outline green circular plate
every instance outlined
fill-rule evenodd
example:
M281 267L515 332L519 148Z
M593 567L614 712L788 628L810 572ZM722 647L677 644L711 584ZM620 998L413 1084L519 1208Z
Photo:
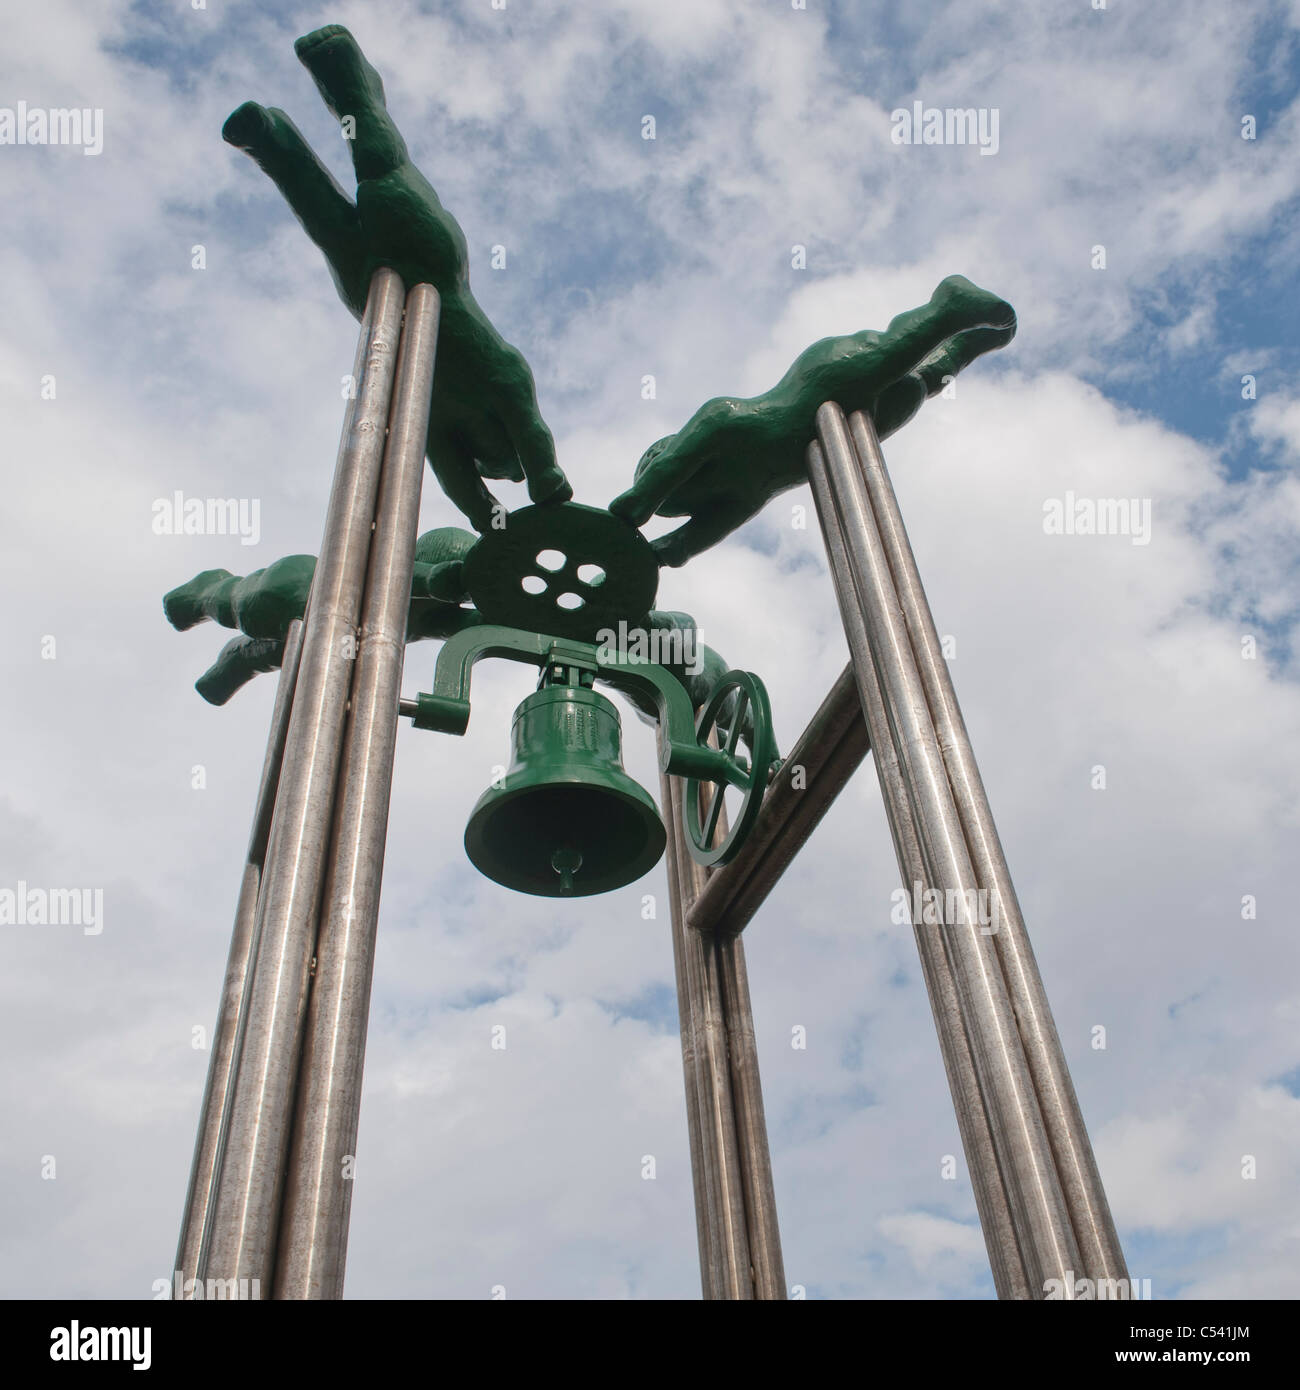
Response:
M572 503L533 505L507 515L503 529L484 532L463 563L466 588L483 621L592 644L601 630L641 621L652 607L657 590L658 564L654 551L639 531L605 510Z

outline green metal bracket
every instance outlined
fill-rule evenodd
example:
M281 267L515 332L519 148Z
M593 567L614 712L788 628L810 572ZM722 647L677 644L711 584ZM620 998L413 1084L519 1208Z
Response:
M418 728L463 736L469 722L472 667L481 659L493 657L577 674L579 682L585 673L629 694L639 694L654 704L664 736L660 752L660 769L672 775L742 786L747 785L747 770L724 751L701 745L697 737L695 716L688 695L676 677L657 664L634 659L619 651L504 626L482 625L462 631L445 641L436 663L432 692L418 694L412 722Z

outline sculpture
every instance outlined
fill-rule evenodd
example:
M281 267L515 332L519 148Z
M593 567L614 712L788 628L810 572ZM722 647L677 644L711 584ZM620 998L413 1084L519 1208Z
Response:
M223 569L205 571L163 596L164 615L179 632L210 619L242 634L225 645L215 662L196 683L196 689L210 704L223 705L255 675L279 668L290 623L304 614L317 557L293 554L241 578ZM480 620L473 610L462 606L468 598L463 585L463 560L478 538L460 527L441 527L425 533L416 540L407 641L447 637Z
M465 235L408 155L405 143L387 111L382 80L345 27L331 24L300 38L294 46L333 114L354 124L350 145L357 181L356 203L350 200L283 111L245 102L224 122L223 139L250 154L275 183L308 234L324 254L340 295L356 318L362 315L371 274L380 266L393 267L408 285L431 282L441 297L438 361L433 388L427 455L444 492L479 532L488 528L499 505L482 478L527 480L533 502L566 501L573 493L556 461L553 439L539 413L532 374L521 353L501 338L470 293Z
M209 620L241 634L226 644L211 667L196 681L196 689L208 703L221 706L256 675L280 668L289 625L304 614L316 563L314 555L291 555L240 578L223 569L205 571L163 596L164 616L180 632ZM416 540L406 641L445 639L481 621L479 613L469 605L462 564L478 538L461 528L443 526L424 533ZM678 634L675 641L660 643L666 654L659 663L677 677L696 706L702 704L728 666L715 650L697 641L695 620L687 613L652 610L630 626L649 633ZM631 696L640 714L654 723L654 707Z
M380 265L395 268L409 285L425 280L437 288L443 302L426 453L445 492L479 532L490 533L501 509L482 478L527 479L533 502L559 505L573 496L537 407L532 375L521 354L501 339L469 292L465 235L412 161L386 108L382 81L346 27L330 24L299 39L294 47L335 117L348 122L358 193L353 204L283 112L247 102L227 118L222 137L250 154L274 182L326 259L338 291L355 316L361 316L371 275ZM805 350L773 389L752 399L716 398L701 405L682 430L651 445L637 464L633 484L610 504L609 513L638 528L654 515L687 517L685 524L650 544L659 565L679 566L757 515L771 498L806 481L804 453L820 403L836 399L846 411L867 410L882 438L894 432L973 359L1012 340L1017 324L1012 306L959 275L942 280L927 304L897 316L885 331L824 338ZM240 632L195 685L209 702L222 704L255 674L278 667L288 626L304 609L315 562L312 556L288 556L242 579L222 570L206 571L165 596L165 616L181 631L209 617ZM407 640L448 637L481 620L465 587L463 568L477 537L450 526L418 538ZM627 614L630 625L695 632L689 614ZM674 671L701 704L709 689L700 673ZM726 666L705 647L704 667L716 677Z
M815 412L824 401L836 400L848 414L861 409L871 415L882 440L910 420L923 403L976 357L1010 342L1017 328L1012 306L957 275L942 280L927 304L897 316L883 334L871 331L822 339L804 351L772 390L751 399L714 398L699 408L682 430L649 446L638 463L633 485L610 503L610 511L639 527L653 515L690 517L684 525L651 543L662 565L679 566L753 518L775 496L807 481L803 450L815 434Z

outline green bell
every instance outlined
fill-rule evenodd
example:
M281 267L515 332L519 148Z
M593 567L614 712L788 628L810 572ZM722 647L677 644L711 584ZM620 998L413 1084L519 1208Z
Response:
M666 833L652 797L624 771L621 759L621 729L617 707L603 695L584 687L557 683L538 690L518 705L512 723L513 759L502 786L489 788L477 802L465 831L467 856L484 875L507 887L537 896L585 896L613 890L639 879L658 862L666 845Z

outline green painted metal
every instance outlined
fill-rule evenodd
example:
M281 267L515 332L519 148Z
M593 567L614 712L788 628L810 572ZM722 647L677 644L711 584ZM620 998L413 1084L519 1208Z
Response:
M635 832L641 800L653 808L653 799L626 776L617 752L617 710L589 687L598 678L654 707L664 735L660 741L661 770L688 779L688 797L698 808L688 849L701 864L725 863L735 854L753 826L776 756L769 699L761 681L750 673L730 671L721 678L697 721L682 682L660 665L632 658L625 651L487 624L458 633L443 645L436 664L432 691L417 696L416 727L460 735L468 728L473 665L485 658L502 658L540 667L542 689L518 707L513 727L514 763L503 788L486 791L471 817L465 844L472 860L492 879L523 891L547 894L594 893L632 881L658 860L658 854L635 873L632 869L648 851ZM698 816L699 787L738 787L744 795L737 817L720 845L712 845L717 812L701 828ZM590 747L573 729L606 708L614 720L615 754L610 753L609 737ZM609 825L622 827L613 840L599 840L599 790L610 790ZM722 747L709 746L708 736L723 718L728 732ZM626 878L615 861L614 844L642 846L627 850ZM575 830L566 840L562 814L572 800ZM577 782L584 791L550 797L549 790ZM512 841L522 848L514 867L506 862ZM520 719L535 708L550 711L546 717ZM742 739L751 751L748 759L738 752ZM537 697L557 690L565 693L545 701ZM584 878L576 877L583 863L591 872ZM572 776L564 771L571 752Z
M279 668L289 624L304 614L316 563L314 555L286 556L241 578L223 569L207 570L167 593L163 600L164 616L181 632L209 620L242 634L225 645L214 664L196 681L196 689L210 704L223 705L256 674ZM407 633L407 641L446 637L480 621L478 613L464 606L468 599L463 577L463 562L479 538L459 527L440 527L417 538Z
M565 682L546 685L519 704L512 725L513 760L502 783L486 790L469 817L464 844L471 862L488 877L514 890L542 896L583 896L610 891L640 878L661 859L667 836L652 797L624 771L621 756L621 731L617 709L607 698L584 685Z
M485 532L464 562L464 582L473 603L485 622L595 642L603 630L617 631L618 623L640 624L653 603L658 585L658 564L651 546L634 527L605 510L570 502L560 506L530 507L511 514L503 527Z
M487 531L502 510L482 478L526 479L533 502L563 501L573 494L557 463L552 436L539 413L532 374L521 353L502 339L469 291L467 244L462 230L409 157L405 142L387 110L382 80L345 27L331 24L298 39L294 48L347 137L358 184L353 203L283 111L247 101L223 124L223 139L250 154L273 181L313 242L323 251L340 296L356 318L361 317L371 276L380 266L395 268L407 286L431 282L441 297L438 353L428 437L428 458L445 493L479 531Z
M1012 341L1017 321L1010 304L957 275L942 280L926 304L896 317L885 330L822 339L801 354L774 389L752 399L717 397L701 406L682 429L645 450L631 486L604 510L575 504L538 408L532 374L521 354L502 339L470 293L466 237L410 157L386 106L382 80L345 27L329 24L294 45L348 140L358 186L352 201L282 111L245 102L223 125L224 139L249 153L274 182L326 260L342 299L359 319L374 270L391 266L408 285L430 282L441 295L440 335L426 452L444 491L480 534L449 526L420 536L413 568L407 640L444 639L431 691L417 696L416 726L459 735L468 726L471 667L487 655L537 665L543 687L520 706L513 725L514 761L506 786L486 792L467 829L466 848L489 876L531 892L585 894L630 881L659 859L665 836L652 799L622 770L618 711L591 687L598 681L617 689L663 728L661 765L687 780L686 817L691 853L703 864L726 863L750 833L776 754L768 696L757 676L732 670L707 646L657 662L633 655L629 633L696 635L690 615L653 611L660 565L679 566L755 516L773 497L806 481L804 453L824 401L870 414L882 439L898 429L975 358ZM242 578L223 570L207 570L164 596L165 616L181 631L207 619L239 631L196 685L205 699L220 705L257 673L279 666L289 624L304 612L316 561L295 554ZM534 505L510 515L488 490L483 478L526 480ZM712 844L724 786L744 794L724 840ZM688 519L669 534L649 542L637 530L655 514ZM701 791L707 783L717 791L701 820Z
M714 841L726 789L715 779L689 778L684 791L686 828L692 857L706 866L726 864L735 857L749 835L758 814L777 756L769 698L761 679L751 673L730 670L719 681L697 720L697 742L704 746L716 729L720 747L728 760L728 784L739 788L744 795L722 840ZM707 811L702 812L701 791L706 781L713 783ZM742 741L750 747L747 760L738 751Z
M210 704L224 704L256 675L280 668L288 625L304 613L315 564L315 556L289 556L241 578L223 570L208 570L169 592L163 599L165 617L180 631L210 620L239 631L195 686ZM456 527L439 527L423 534L417 540L407 634L408 642L445 638L482 622L480 614L469 606L462 562L479 540L472 532ZM695 620L687 613L653 610L629 627L656 639L666 655L661 664L680 682L694 708L702 705L728 664L713 648L699 642ZM659 718L655 701L636 689L623 691L643 717L653 722Z
M661 770L680 776L727 777L729 764L718 750L700 746L696 738L694 707L680 681L661 665L631 658L621 651L489 623L462 631L444 643L436 663L431 691L417 696L418 713L412 719L416 727L452 734L463 734L468 726L473 665L488 657L531 664L545 670L588 674L652 707L664 731L661 754Z
M881 439L896 431L977 356L1011 342L1016 330L1015 312L1008 303L958 275L942 280L927 304L894 317L885 333L871 331L822 339L805 350L773 389L755 398L713 398L698 409L683 429L652 444L638 463L634 484L610 503L610 510L638 527L655 515L690 518L684 525L651 543L662 565L679 566L750 520L776 495L807 481L803 453L815 433L815 413L825 401L836 401L848 415L860 409L871 415Z

